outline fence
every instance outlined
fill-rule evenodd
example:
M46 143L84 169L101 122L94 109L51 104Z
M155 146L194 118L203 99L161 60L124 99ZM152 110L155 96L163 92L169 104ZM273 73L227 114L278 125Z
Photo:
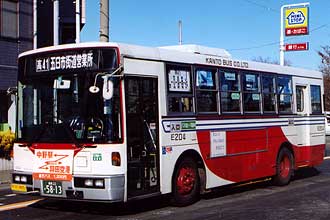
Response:
M0 158L0 171L7 170L12 170L13 168L13 160L9 160Z

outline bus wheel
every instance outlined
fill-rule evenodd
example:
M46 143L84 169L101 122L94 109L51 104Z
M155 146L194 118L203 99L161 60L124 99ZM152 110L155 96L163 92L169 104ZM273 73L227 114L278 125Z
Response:
M287 185L290 181L291 177L293 174L293 155L291 151L290 150L286 148L282 148L279 153L277 158L276 167L276 174L274 177L274 184L280 186Z
M200 189L200 182L196 162L192 158L188 157L181 160L177 166L175 170L172 182L172 204L176 206L185 206L191 204L195 202L199 199Z

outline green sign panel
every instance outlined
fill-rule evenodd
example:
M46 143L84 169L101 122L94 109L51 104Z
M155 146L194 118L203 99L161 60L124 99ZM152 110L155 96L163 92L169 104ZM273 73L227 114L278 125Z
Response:
M93 153L93 161L102 161L102 154L100 153Z
M181 122L181 130L195 130L196 128L196 121L185 121Z

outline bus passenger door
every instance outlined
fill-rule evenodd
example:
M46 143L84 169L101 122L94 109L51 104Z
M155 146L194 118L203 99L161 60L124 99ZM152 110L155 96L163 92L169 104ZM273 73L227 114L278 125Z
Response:
M159 162L158 119L158 97L157 78L140 77L129 76L125 78L126 121L127 133L127 156L128 160L127 173L127 180L128 198L153 193L159 191Z
M295 122L295 126L297 134L296 143L293 143L299 147L308 146L310 145L310 125L300 125L299 127L299 120L307 119L304 117L308 116L308 114L310 110L308 104L308 99L309 95L307 87L307 85L296 85L296 112L298 116L297 117L297 122ZM299 150L301 151L297 151L297 154L295 159L299 166L299 162L304 162L308 160L308 158L306 158L307 154L301 153L303 151Z
M297 114L303 116L307 115L308 109L307 111L306 100L307 90L306 86L300 85L296 85L296 108Z

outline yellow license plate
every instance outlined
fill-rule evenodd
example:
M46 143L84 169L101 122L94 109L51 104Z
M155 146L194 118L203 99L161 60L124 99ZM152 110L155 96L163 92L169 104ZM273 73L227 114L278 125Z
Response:
M11 189L12 191L27 192L27 188L26 185L18 184L11 184Z

